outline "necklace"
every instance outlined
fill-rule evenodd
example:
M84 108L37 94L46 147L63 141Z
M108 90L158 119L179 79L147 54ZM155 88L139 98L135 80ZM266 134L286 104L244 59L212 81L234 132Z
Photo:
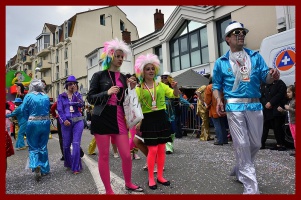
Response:
M72 102L73 94L72 92L71 97L69 97L69 94L67 94L68 98L69 101ZM70 112L74 112L74 109L72 105L70 105L69 110Z
M120 101L122 100L124 93L124 89L122 92L122 95L120 99L118 99L117 94L112 94L116 96L117 101L121 102ZM115 86L112 78L109 70L108 69L108 73L111 80L113 86Z
M151 96L152 100L152 110L157 110L156 101L156 91L155 84L153 81L153 91L155 92L152 93L146 83L144 81L144 84Z

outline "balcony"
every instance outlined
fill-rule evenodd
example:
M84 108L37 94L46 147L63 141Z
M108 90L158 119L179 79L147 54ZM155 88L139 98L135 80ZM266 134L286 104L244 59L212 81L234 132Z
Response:
M43 72L48 70L51 69L51 65L48 60L42 60L41 62L37 64L37 67L40 68L40 72Z
M37 54L38 57L44 57L50 53L51 51L51 49L47 47L50 47L50 44L49 43L45 43L43 47L43 49L41 49L41 46L38 53Z
M22 66L21 65L20 63L18 63L14 64L14 65L9 67L9 70L18 70L18 68Z
M65 44L62 42L60 42L56 44L56 47L60 48L61 47Z
M30 58L31 57L27 55L24 57L23 64L26 65L31 65L32 61Z

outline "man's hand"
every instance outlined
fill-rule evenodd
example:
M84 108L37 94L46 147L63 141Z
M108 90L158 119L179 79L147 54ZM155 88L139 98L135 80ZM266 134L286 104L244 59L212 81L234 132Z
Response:
M217 102L216 111L219 116L225 116L226 114L225 109L224 111L224 106L223 102L219 99L221 98L217 98Z
M272 108L272 106L270 102L267 102L265 106L265 108L270 109Z
M269 72L271 76L274 80L278 80L280 77L280 73L278 69L274 68L272 70L271 68Z

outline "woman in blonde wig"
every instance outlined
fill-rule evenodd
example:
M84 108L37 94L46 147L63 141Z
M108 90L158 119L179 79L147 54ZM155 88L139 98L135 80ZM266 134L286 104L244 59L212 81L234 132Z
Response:
M142 55L137 58L135 65L135 73L140 82L141 87L136 87L136 91L140 102L141 103L144 119L136 125L136 130L141 131L144 142L148 149L147 161L149 181L149 188L154 190L157 189L157 185L154 179L154 166L157 157L157 183L167 186L171 183L163 177L163 171L165 160L165 144L172 141L171 136L170 124L166 117L165 111L166 107L165 100L165 96L169 98L174 98L179 96L177 85L177 81L171 83L172 88L165 84L160 82L155 82L159 71L159 61L157 56L153 54L148 54L146 55Z

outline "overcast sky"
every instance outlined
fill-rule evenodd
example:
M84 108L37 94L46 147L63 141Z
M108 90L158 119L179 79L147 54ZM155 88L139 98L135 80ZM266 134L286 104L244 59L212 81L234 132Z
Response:
M105 6L6 6L6 63L11 58L16 55L18 46L22 46L26 47L36 42L35 38L42 33L42 29L45 23L48 23L56 25L61 25L66 20L70 18L77 13L80 12L96 9ZM140 37L142 37L154 31L154 12L159 8L164 15L164 21L166 22L176 6L164 6L160 5L158 6L119 6L120 9L126 14L128 19L136 26Z

